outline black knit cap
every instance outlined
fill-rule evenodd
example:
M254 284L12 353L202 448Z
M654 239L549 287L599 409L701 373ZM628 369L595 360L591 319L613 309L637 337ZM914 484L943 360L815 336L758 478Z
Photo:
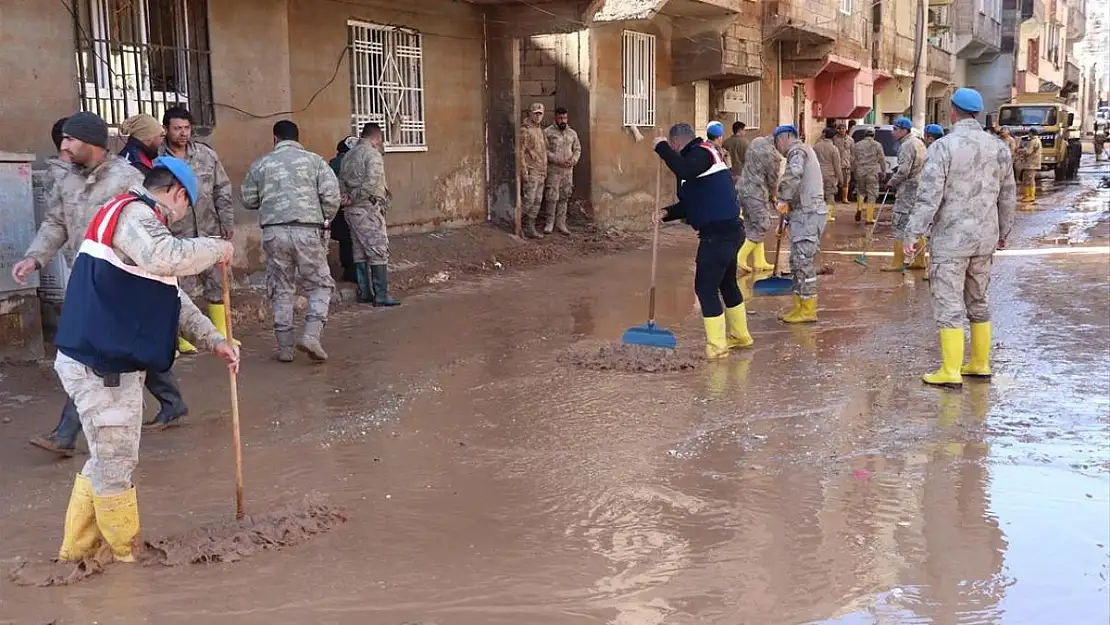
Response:
M79 112L66 119L62 130L63 134L91 145L103 148L107 148L108 134L108 128L106 122L99 116L90 112Z

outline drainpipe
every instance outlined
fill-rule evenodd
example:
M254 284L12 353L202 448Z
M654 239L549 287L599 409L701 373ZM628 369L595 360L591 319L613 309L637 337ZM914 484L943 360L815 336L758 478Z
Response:
M486 204L486 222L492 221L493 199L494 195L491 188L491 172L490 163L491 159L490 148L490 125L491 97L489 78L488 35L487 24L487 9L483 9L482 16L482 36L483 40L482 55L483 79L483 124L484 152Z
M777 115L776 126L782 123L781 118L782 96L781 96L782 70L782 42L780 40L776 42L777 48L777 70L775 90L774 92L776 97L776 111Z
M927 101L927 54L928 50L927 31L927 0L917 0L917 31L915 57L916 57L915 70L912 91L912 121L915 127L920 129L924 127Z

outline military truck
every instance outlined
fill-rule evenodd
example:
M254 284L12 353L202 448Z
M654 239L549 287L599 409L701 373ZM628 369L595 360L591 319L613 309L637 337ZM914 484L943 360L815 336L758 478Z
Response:
M1009 103L1001 105L998 115L997 126L1009 128L1012 134L1020 138L1031 128L1036 127L1042 144L1041 171L1053 170L1057 180L1067 180L1073 178L1077 169L1071 161L1075 159L1076 149L1069 149L1069 144L1080 141L1080 121L1074 109L1068 106L1063 98L1051 93L1020 94Z

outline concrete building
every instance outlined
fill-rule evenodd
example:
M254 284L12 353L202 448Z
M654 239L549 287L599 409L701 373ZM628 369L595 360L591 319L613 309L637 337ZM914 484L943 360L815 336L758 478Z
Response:
M1007 83L998 79L999 87L990 88L993 74L1004 72L1007 65L1012 66L1012 60L1000 59L1003 53L1003 0L955 0L951 8L952 28L956 61L954 82L959 85L966 85L979 88L988 104L988 111L997 110L997 103L1009 99ZM1007 54L1013 55L1013 39L1009 38Z

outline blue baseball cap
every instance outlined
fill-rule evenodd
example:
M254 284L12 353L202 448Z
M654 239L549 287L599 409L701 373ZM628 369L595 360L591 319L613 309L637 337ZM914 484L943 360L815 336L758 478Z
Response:
M940 137L944 135L944 130L940 125L936 124L927 124L924 129L925 134L928 134Z
M908 118L903 116L896 119L893 123L894 127L906 130L912 130L913 126L912 121Z
M978 113L982 111L984 107L982 95L977 91L973 89L964 87L956 90L951 97L951 103L956 107L966 112L973 113Z
M706 134L708 138L715 138L723 136L724 132L724 127L722 123L718 121L712 121L707 125Z
M157 169L160 168L169 170L185 190L190 200L191 204L196 205L198 197L198 183L195 174L189 165L179 158L168 156L160 156L153 161L153 168Z
M786 125L781 125L775 128L773 132L773 137L776 138L780 135L784 133L790 133L796 136L798 135L797 129L794 125L788 124L784 124Z

